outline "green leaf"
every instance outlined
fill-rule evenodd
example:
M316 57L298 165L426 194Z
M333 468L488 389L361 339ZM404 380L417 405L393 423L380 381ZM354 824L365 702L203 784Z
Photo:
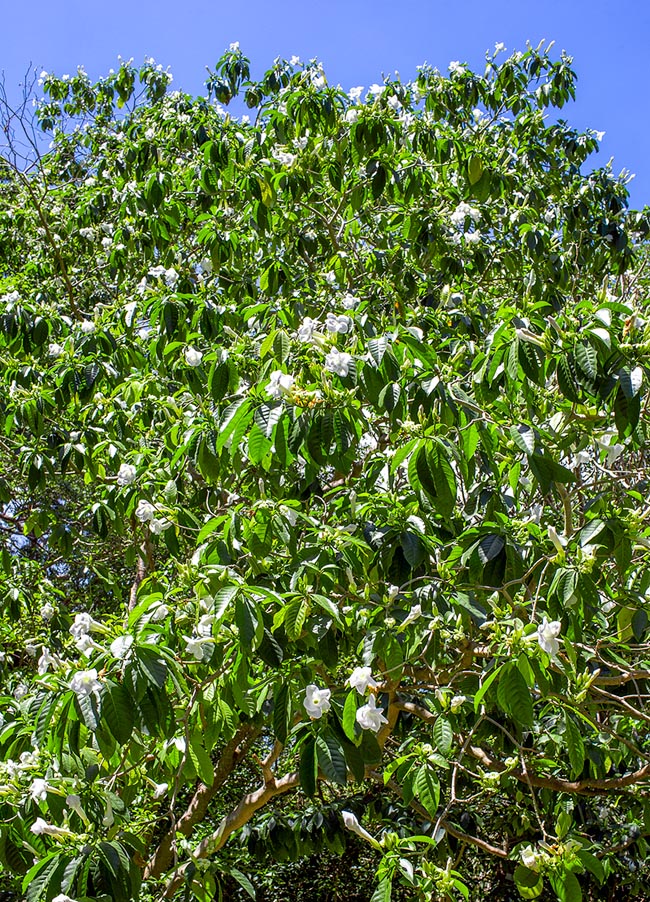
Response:
M532 726L534 717L532 700L529 689L524 678L515 664L507 663L502 669L499 679L497 694L497 700L503 711L524 728Z
M425 808L431 817L434 818L438 809L440 796L440 785L437 777L434 771L425 764L418 769L414 784L415 793L421 803Z
M477 713L483 701L484 696L486 695L492 685L499 676L504 665L500 665L494 668L484 680L474 696L474 709Z
M579 370L588 381L590 383L595 383L597 375L597 354L594 348L589 343L579 343L575 349L575 357L577 366Z
M550 873L549 877L551 884L558 898L559 902L582 902L582 891L577 878L572 872L566 871L559 874Z
M126 688L121 684L106 680L101 700L101 721L104 722L118 743L125 744L131 739L134 723L134 704Z
M306 599L302 597L296 597L286 605L286 613L284 619L284 623L285 629L290 640L295 641L300 637L309 609L309 605Z
M350 741L356 744L358 741L356 722L356 713L358 709L358 695L356 690L351 690L347 695L343 710L342 723L343 730Z
M203 746L199 733L194 733L190 738L188 749L188 756L194 766L201 781L207 786L211 786L214 781L214 771L211 759Z
M290 690L288 683L280 683L275 685L273 697L274 701L273 714L273 728L276 739L283 744L285 743L291 726L292 711Z
M473 155L469 158L468 165L468 175L470 183L473 186L480 180L483 174L483 165L479 155Z
M378 883L369 902L390 902L392 891L392 881L388 878L384 878Z
M316 753L316 747L314 737L308 737L303 744L300 758L299 767L300 782L303 790L308 797L312 797L316 791L318 763Z
M324 774L331 781L343 785L347 785L347 768L342 747L330 730L323 735L316 736L316 747L318 763Z
M453 732L450 723L446 718L439 716L434 724L433 731L433 736L435 744L439 751L444 757L448 757L451 752L453 741Z
M572 771L572 776L575 778L579 777L583 770L585 761L585 749L584 742L579 729L575 721L569 712L566 709L564 713L565 719L565 737L568 755Z
M256 892L255 888L247 876L240 871L236 867L231 867L229 873L245 891L251 899L256 900Z

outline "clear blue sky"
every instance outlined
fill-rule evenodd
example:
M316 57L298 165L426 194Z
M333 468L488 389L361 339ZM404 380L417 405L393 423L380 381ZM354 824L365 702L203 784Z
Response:
M174 0L35 0L20 2L7 0L3 9L0 61L10 93L30 63L62 75L82 63L93 78L116 64L117 55L140 62L147 54L173 69L175 86L194 93L201 93L206 65L213 65L230 42L238 40L260 75L276 56L318 57L324 64L330 83L369 85L397 69L404 80L413 77L417 66L425 61L445 71L450 60L466 61L472 67L482 67L485 51L501 40L510 51L545 38L573 55L578 77L578 100L563 113L573 126L606 131L596 166L613 156L616 173L624 167L637 174L630 187L634 207L650 203L650 127L647 59L650 45L650 4L645 0L445 0L320 0L227 0Z

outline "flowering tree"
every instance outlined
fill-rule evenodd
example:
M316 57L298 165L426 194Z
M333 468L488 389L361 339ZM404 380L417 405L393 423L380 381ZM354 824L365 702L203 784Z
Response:
M528 900L547 892L573 902L589 884L629 884L650 832L647 592L650 588L644 381L650 361L642 269L632 264L649 222L627 211L626 181L606 168L582 171L599 138L544 117L575 94L571 60L541 47L504 57L489 54L483 75L454 62L447 77L424 66L413 83L393 81L345 92L329 84L319 65L280 61L258 82L235 44L208 77L206 99L169 91L170 76L148 60L138 71L129 63L93 85L82 70L71 78L45 74L34 123L4 102L5 147L0 202L2 393L2 680L0 743L0 861L23 885L27 901L159 898L212 899L226 874L254 896L239 843L289 856L365 841L378 857L374 902L387 902L398 883L421 899L469 898L468 876L494 859ZM231 117L221 106L237 98L254 116ZM45 153L33 125L53 138Z

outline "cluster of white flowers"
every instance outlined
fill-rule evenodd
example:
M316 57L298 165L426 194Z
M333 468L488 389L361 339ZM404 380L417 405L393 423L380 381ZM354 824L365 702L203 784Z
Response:
M458 61L451 61L448 68L451 76L457 75L459 76L465 73L466 67Z
M48 348L48 353L50 357L56 358L60 356L64 353L64 347L57 343L49 343Z
M88 657L96 646L90 635L91 630L97 626L92 617L86 612L76 613L74 622L68 630L75 640L75 646L80 653Z
M153 520L155 516L155 509L152 504L144 499L141 499L136 507L135 514L136 518L143 522L149 522Z
M333 313L328 313L326 319L326 327L329 332L336 334L347 334L352 330L353 324L351 317L344 315L337 315Z
M367 703L358 709L356 713L356 722L362 729L378 732L383 724L389 723L381 707L377 707L376 699L374 692L379 686L373 675L369 666L361 666L354 669L347 681L350 686L363 696L372 691Z
M276 370L270 374L270 380L265 389L268 395L272 398L278 400L286 397L292 392L295 382L293 375L283 373L282 371Z
M344 352L339 352L337 348L332 348L326 356L324 364L325 369L341 377L347 377L352 361L352 356Z
M480 212L465 202L461 202L450 216L451 221L453 225L459 228L463 228L467 219L468 218L475 222L480 218Z
M275 148L272 152L273 157L279 162L283 165L292 166L296 159L297 154L284 151Z

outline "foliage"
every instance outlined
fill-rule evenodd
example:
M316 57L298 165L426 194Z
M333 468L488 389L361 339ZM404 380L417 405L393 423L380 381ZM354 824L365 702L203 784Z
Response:
M648 673L647 381L650 349L641 251L649 220L627 210L626 181L606 168L582 171L599 138L544 116L575 95L571 60L540 46L501 60L489 54L483 75L453 63L448 77L423 66L412 84L393 80L347 94L329 84L319 64L280 61L258 82L235 44L208 77L206 99L168 91L169 75L148 60L139 71L128 63L100 82L45 75L35 123L53 139L46 153L25 112L3 105L7 139L0 210L2 393L1 481L3 685L0 736L0 859L5 870L22 878L26 900L212 899L227 884L253 895L238 842L283 861L366 845L376 864L375 902L403 891L423 899L467 898L477 855L511 875L525 900L549 893L566 902L608 879L633 888L650 829ZM230 116L220 105L243 100L256 119Z

